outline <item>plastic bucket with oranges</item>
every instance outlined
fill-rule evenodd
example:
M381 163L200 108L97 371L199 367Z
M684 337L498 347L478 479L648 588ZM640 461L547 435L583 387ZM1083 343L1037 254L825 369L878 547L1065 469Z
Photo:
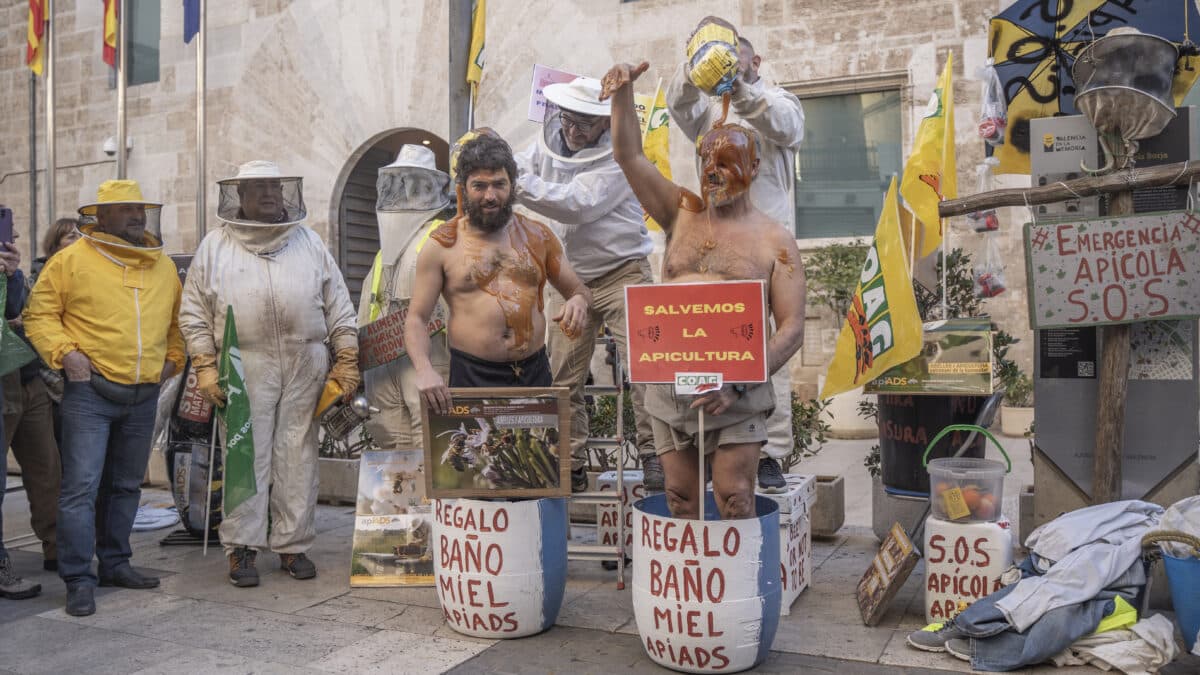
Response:
M994 522L1000 518L1002 509L1004 475L1011 471L1011 461L1001 444L983 427L965 424L952 424L942 429L929 444L922 460L930 475L930 500L933 517L952 522ZM927 461L928 454L943 436L955 430L976 432L988 439L1000 450L1007 464L985 459L962 457L941 458Z

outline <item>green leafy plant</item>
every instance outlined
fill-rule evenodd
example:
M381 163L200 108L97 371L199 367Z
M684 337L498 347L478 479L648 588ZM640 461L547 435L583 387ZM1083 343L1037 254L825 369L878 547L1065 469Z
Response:
M869 449L864 461L864 465L872 477L877 477L881 476L881 450L880 446L877 442ZM861 418L876 421L878 413L878 408L877 399L868 399L859 401L857 413Z
M818 304L831 310L835 318L844 317L847 313L865 261L868 246L861 239L849 244L835 243L817 249L806 259L805 273L808 284L809 298Z
M1004 399L1007 406L1014 407L1032 407L1033 403L1033 383L1029 376L1024 373L1018 372L1017 376L1011 379L1005 386L1005 392Z
M792 410L792 425L793 449L783 460L784 471L788 471L805 459L812 457L819 453L823 446L830 426L822 417L822 412L830 405L830 400L810 399L803 399L793 393L791 402Z

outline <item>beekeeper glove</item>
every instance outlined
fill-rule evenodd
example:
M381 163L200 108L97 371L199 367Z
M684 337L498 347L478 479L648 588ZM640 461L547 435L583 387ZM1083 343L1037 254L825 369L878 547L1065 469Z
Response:
M197 387L204 399L214 406L223 407L226 402L226 397L218 383L218 375L216 354L194 354L191 358L193 368L197 377Z

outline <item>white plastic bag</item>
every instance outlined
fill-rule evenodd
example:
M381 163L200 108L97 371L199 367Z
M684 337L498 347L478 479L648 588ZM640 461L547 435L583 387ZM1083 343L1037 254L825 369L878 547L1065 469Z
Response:
M988 192L995 188L993 168L999 164L999 160L994 157L989 157L975 167L978 179L977 184L977 194ZM996 232L999 228L999 222L996 209L981 210L968 214L968 218L972 223L975 232Z
M1002 294L1006 289L1004 266L994 236L986 235L982 263L975 266L973 273L975 296L981 298L991 298Z
M1003 85L991 59L987 59L987 65L979 70L977 74L982 83L982 102L978 130L979 135L992 146L1003 145L1007 123L1007 104L1003 89Z

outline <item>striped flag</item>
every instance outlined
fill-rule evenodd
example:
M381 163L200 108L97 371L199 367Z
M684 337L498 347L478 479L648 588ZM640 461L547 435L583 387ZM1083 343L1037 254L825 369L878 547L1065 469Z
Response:
M45 24L47 17L47 0L29 0L28 24L27 29L27 45L26 62L34 74L41 76L43 72L45 47L44 42L46 28Z
M228 306L218 372L218 381L227 398L226 406L217 410L225 431L224 513L229 514L245 501L257 493L254 465L255 461L255 451L249 399L245 383L245 375L239 349L237 332L232 306Z
M116 68L118 21L118 10L119 0L103 0L104 9L103 16L103 60L111 67Z

